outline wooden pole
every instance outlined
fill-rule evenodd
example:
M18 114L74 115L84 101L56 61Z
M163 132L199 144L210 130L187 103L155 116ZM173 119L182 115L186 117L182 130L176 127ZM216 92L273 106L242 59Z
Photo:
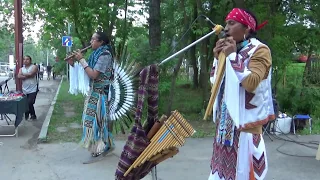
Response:
M15 25L15 57L16 63L15 74L17 75L20 69L23 65L23 44L22 25L22 0L14 0L14 7ZM21 79L17 78L15 78L16 86L16 90L18 91L22 91L22 83Z

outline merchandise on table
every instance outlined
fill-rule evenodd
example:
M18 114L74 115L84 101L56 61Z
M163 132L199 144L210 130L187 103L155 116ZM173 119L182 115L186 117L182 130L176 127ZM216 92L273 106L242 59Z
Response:
M0 101L8 101L19 100L23 98L24 94L22 92L16 91L11 91L11 92L4 94L0 94Z

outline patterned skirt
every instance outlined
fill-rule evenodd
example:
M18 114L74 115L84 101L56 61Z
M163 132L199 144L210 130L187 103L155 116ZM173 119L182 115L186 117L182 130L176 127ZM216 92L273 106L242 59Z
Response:
M240 132L235 129L234 136L234 141L232 146L228 146L218 143L214 139L213 146L213 154L211 164L211 171L208 180L236 180L237 167L241 166L241 162L238 162L238 151ZM257 135L253 134L253 142L252 147L253 145L252 160L252 171L247 174L254 173L254 177L247 180L261 180L265 177L267 170L267 164L265 152L265 146L262 135L258 134Z
M107 95L98 90L91 90L85 101L83 115L82 119L83 123L83 133L82 140L83 146L89 150L93 154L99 154L108 150L114 146L114 140L111 131L109 131L110 124L108 100Z

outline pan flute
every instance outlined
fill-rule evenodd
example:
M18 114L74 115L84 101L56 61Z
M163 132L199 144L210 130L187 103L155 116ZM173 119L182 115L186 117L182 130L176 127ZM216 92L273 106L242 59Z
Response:
M190 137L195 133L195 131L192 126L188 123L178 111L173 111L168 119L164 121L160 128L151 139L149 144L146 148L134 162L126 172L123 176L127 176L130 172L132 170L142 165L147 161L151 161L157 164L175 155L179 152L178 148L184 145L185 141L185 138Z

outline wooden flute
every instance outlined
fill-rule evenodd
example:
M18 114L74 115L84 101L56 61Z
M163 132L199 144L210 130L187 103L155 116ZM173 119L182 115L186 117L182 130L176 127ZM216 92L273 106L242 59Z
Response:
M66 61L70 59L75 57L75 53L74 53L69 56L67 56L64 60ZM80 50L80 52L82 52L92 47L91 45L85 48Z

